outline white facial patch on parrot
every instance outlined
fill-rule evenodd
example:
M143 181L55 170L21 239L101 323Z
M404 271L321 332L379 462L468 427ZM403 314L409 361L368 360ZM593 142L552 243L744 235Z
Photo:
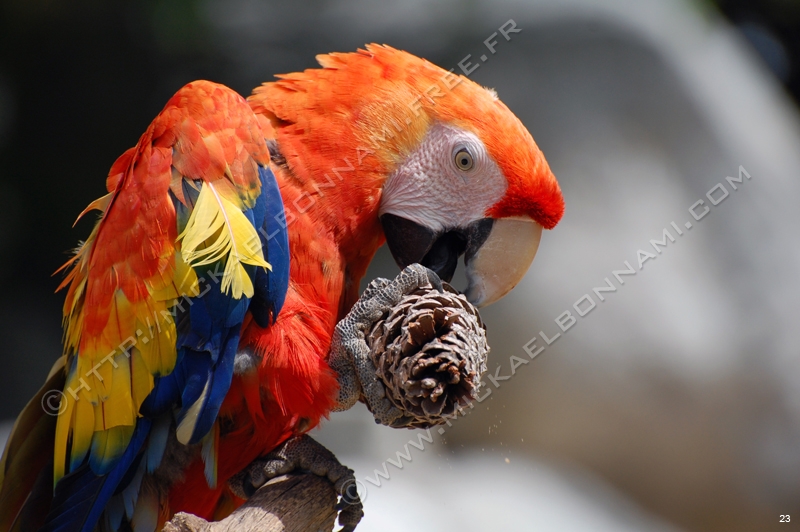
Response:
M387 180L383 189L380 214L394 214L436 231L465 226L474 221L484 218L488 209L501 200L507 188L507 182L500 169L490 156L482 142L475 134L453 126L437 123L431 127L419 147L410 154ZM466 169L465 162L470 162L472 166ZM469 156L464 159L464 150Z

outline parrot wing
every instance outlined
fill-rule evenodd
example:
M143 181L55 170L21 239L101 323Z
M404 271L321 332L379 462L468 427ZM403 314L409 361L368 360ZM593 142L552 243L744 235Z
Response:
M70 268L62 287L68 287L64 308L66 372L62 404L55 428L53 478L55 485L51 509L42 530L93 530L104 511L112 529L125 512L137 530L154 521L152 515L134 515L143 471L153 472L161 460L170 429L182 444L202 442L209 484L215 483L216 416L230 385L241 326L251 300L256 302L263 320L274 320L281 308L288 283L288 245L280 195L269 164L269 152L256 118L243 98L226 87L200 80L184 87L170 100L137 143L113 164L107 182L108 194L87 207L103 211L102 217L75 257L63 267ZM172 413L177 411L177 427L173 430Z

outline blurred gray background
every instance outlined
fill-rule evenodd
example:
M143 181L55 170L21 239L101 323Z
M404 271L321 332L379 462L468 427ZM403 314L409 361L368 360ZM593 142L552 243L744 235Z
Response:
M483 41L511 18L522 31L502 40L471 78L494 89L529 128L562 185L568 209L560 226L544 235L538 258L519 288L483 313L491 343L490 372L510 379L486 384L493 394L439 435L376 427L364 407L334 416L315 434L357 471L367 513L360 530L748 531L796 529L800 518L800 293L800 213L800 122L795 98L800 94L800 1L451 0L272 2L253 0L152 0L136 3L87 1L20 0L3 2L0 59L0 274L6 281L0 295L1 419L12 420L41 382L60 349L60 294L52 294L60 279L50 276L92 224L86 219L70 230L74 216L103 191L106 171L117 155L133 144L172 93L189 80L205 78L224 83L245 94L274 74L313 67L315 53L353 50L373 40L402 48L450 69L486 53ZM522 347L542 330L549 338L560 331L554 319L609 277L619 288L566 332L535 359L511 371L511 356L529 360ZM674 220L685 232L639 270L636 256ZM697 223L687 209L721 181L731 194ZM387 251L381 250L368 277L397 273ZM627 261L637 269L620 287L611 274ZM724 178L739 175L740 165L752 176L734 191Z

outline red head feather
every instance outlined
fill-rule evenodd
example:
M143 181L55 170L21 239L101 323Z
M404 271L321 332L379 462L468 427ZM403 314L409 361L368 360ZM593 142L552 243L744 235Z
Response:
M543 155L522 123L492 92L464 77L444 70L423 59L385 45L372 44L354 53L333 53L316 57L323 68L281 76L279 81L267 83L257 89L249 100L254 109L274 130L284 156L298 179L315 182L331 171L331 163L349 155L359 174L358 188L380 187L397 163L420 143L430 125L436 122L449 123L473 132L481 139L509 183L506 193L486 214L496 218L528 215L547 229L554 227L563 215L564 203L560 188ZM349 194L341 200L361 201L367 198Z

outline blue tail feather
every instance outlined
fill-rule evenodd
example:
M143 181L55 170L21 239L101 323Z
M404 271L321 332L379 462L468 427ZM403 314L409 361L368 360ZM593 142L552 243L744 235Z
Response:
M160 464L165 451L170 431L172 428L172 416L170 412L159 417L155 420L151 429L151 433L145 453L145 466L147 473L152 473Z
M138 422L128 446L111 471L104 475L98 476L92 470L87 461L75 470L60 479L56 485L53 502L46 522L39 532L92 532L97 524L106 506L137 457L141 448L149 433L151 425L150 419L142 418Z

